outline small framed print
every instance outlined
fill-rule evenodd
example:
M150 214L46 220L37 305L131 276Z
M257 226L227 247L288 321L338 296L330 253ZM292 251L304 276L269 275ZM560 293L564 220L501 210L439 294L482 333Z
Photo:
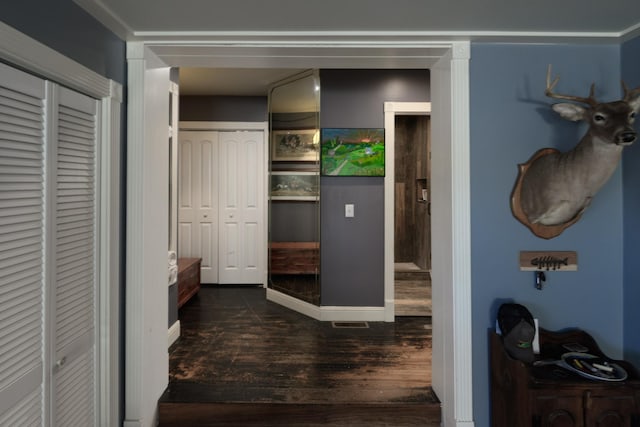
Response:
M308 129L304 130L276 130L272 131L272 161L317 161L319 153L319 137L317 129Z
M319 198L319 176L317 172L281 171L271 173L271 183L270 188L271 200L315 201Z

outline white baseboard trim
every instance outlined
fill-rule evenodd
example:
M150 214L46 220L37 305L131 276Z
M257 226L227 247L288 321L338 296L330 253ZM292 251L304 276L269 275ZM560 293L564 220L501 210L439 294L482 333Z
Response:
M268 288L267 287L266 297L268 301L271 301L295 311L317 320L321 320L321 316L320 307L314 305L300 300L278 291Z
M395 299L386 299L385 301L384 314L385 318L384 321L389 322L395 322Z
M322 321L385 321L385 307L363 307L341 306L316 306L267 287L266 299L298 312L314 319Z
M322 319L324 321L363 321L380 322L385 321L385 307L362 307L340 306L325 306L321 307Z
M180 336L180 322L178 319L168 330L168 347L170 347Z

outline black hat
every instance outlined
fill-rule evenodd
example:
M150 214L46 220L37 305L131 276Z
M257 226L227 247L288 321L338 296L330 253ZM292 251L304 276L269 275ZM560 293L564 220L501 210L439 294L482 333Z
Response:
M529 311L525 306L514 303L506 303L501 305L498 311L498 325L502 333L503 339L503 343L507 352L513 357L519 360L529 363L533 362L534 356L532 344L535 334L535 326L533 317Z

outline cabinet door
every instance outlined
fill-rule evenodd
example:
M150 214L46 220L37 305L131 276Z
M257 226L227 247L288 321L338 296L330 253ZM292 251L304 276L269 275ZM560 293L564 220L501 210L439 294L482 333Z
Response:
M585 427L634 427L634 423L632 423L632 417L637 415L637 410L634 398L631 394L625 395L616 394L592 396L589 392L585 399Z
M584 425L583 414L583 406L582 397L578 395L574 396L565 396L549 395L535 398L533 412L533 426L540 427L581 427Z

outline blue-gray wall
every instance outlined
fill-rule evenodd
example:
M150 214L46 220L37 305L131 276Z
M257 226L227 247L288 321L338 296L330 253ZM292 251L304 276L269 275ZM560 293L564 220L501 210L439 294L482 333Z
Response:
M636 367L640 367L640 311L637 306L640 301L640 270L638 266L638 253L640 253L640 142L636 142L633 146L629 147L623 161L623 178L624 188L623 195L624 217L624 329L625 359L632 361ZM622 45L621 52L622 78L631 89L640 86L640 36ZM640 126L636 126L638 131Z
M477 426L488 426L490 409L488 330L494 327L497 308L503 300L514 300L527 306L543 328L555 330L577 326L592 334L605 353L616 358L623 356L623 189L621 167L599 192L579 222L554 239L547 240L536 237L511 215L509 200L517 174L517 164L525 162L537 149L549 146L566 151L578 142L585 130L584 126L561 119L549 107L554 101L544 96L546 66L553 63L553 73L562 76L556 91L587 96L590 84L596 82L596 98L608 101L620 98L620 49L618 45L541 45L473 43L471 52L470 75L471 248L474 418ZM519 272L518 257L521 250L573 250L578 252L578 272L549 272L544 290L535 290L533 272Z
M321 246L321 304L327 306L384 306L384 177L321 177ZM384 101L425 102L430 101L429 76L428 70L320 70L321 90L321 128L384 128ZM347 202L354 204L355 218L344 218L344 206Z

